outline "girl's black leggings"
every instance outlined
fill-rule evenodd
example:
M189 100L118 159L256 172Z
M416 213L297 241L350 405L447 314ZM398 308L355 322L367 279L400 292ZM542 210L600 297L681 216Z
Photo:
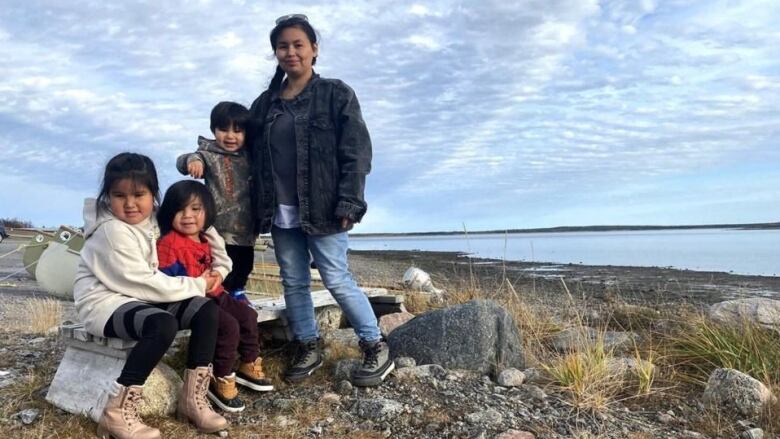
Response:
M146 380L172 343L178 330L183 329L191 329L187 360L187 368L192 369L210 364L214 354L218 323L218 306L211 300L204 297L195 297L180 302L151 304L133 301L120 306L109 319L104 329L104 336L139 341L131 350L117 382L124 386L143 385Z

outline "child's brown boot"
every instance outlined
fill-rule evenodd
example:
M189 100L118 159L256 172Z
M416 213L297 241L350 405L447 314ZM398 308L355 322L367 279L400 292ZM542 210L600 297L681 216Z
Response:
M225 411L233 413L241 412L245 409L245 405L238 396L238 392L236 386L236 377L235 373L224 377L216 377L212 379L209 386L208 395L209 399L218 407Z
M263 392L272 391L274 388L270 380L267 379L262 369L262 360L259 356L255 361L246 363L242 362L239 366L238 372L236 374L236 382L241 385L253 390Z

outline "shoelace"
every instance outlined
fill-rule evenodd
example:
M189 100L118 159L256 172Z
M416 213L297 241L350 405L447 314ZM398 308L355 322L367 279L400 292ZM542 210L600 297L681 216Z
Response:
M316 343L307 343L305 344L300 344L296 352L293 362L295 366L302 364L300 363L308 362L310 356L313 355L316 349Z
M252 367L253 373L256 378L260 379L264 379L265 377L264 373L262 371L262 366L261 359L257 358L253 364Z
M200 375L201 374L196 375L196 402L199 409L207 408L211 408L211 405L206 396L208 390L208 386L210 381L210 377L211 373Z
M143 396L139 393L129 391L127 397L130 403L125 406L125 410L123 410L124 419L128 424L132 424L134 422L142 422L138 413L138 408L143 400Z
M366 347L364 351L365 355L363 365L367 367L374 367L378 365L378 355L381 349L380 343L377 343L373 346Z

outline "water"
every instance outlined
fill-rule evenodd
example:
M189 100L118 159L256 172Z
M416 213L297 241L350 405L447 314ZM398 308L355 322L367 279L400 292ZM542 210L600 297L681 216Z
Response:
M780 275L780 230L697 229L685 230L544 233L392 237L350 237L350 248L356 250L416 250L462 252L478 258L491 258L517 261L595 265L666 267L704 271L730 272L736 274L776 276Z

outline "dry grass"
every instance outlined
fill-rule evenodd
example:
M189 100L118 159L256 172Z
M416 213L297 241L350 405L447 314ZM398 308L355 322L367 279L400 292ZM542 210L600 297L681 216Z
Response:
M33 298L20 302L15 302L3 305L4 308L3 313L7 316L6 329L24 333L45 335L58 326L62 321L64 309L61 301L50 298Z
M553 381L553 384L568 392L571 396L572 402L577 409L598 410L604 410L613 402L623 386L624 375L622 371L610 367L609 363L614 354L605 348L602 336L591 342L584 332L578 343L570 352L559 355L554 354L550 356L549 360L541 365Z
M768 385L780 384L780 338L777 333L747 321L729 325L715 322L701 315L694 315L681 320L679 327L664 337L663 343L668 361L681 372L681 376L702 385L706 382L711 372L717 368L728 368L735 369L752 376Z

